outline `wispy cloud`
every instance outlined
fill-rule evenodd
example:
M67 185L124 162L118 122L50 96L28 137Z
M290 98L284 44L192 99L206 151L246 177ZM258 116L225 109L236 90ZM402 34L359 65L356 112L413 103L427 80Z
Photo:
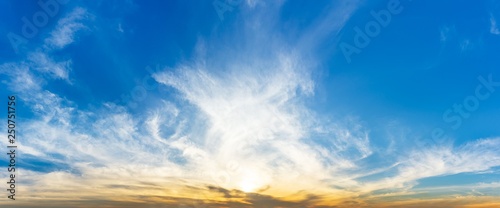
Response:
M408 179L417 178L423 178L431 176L436 176L468 172L472 173L487 170L496 166L500 166L500 138L493 138L491 139L483 139L467 143L462 146L455 148L448 146L440 146L424 150L415 150L409 157L408 161L400 169L402 177L406 177ZM471 164L470 160L476 161Z
M87 28L83 23L84 19L89 18L88 12L85 9L77 7L70 13L65 17L59 20L56 26L55 30L52 31L49 38L46 39L45 42L48 47L59 49L63 48L74 41L76 33L81 30Z
M69 59L68 61L56 62L53 60L45 53L38 51L39 52L35 52L28 54L28 59L31 63L31 67L30 68L35 70L41 73L42 74L47 74L53 78L68 80L68 72L70 69L71 62Z
M45 84L46 80L57 79L61 79L71 83L69 79L69 73L71 69L72 60L68 59L61 61L56 61L51 57L51 53L63 48L74 41L75 33L81 29L86 28L84 24L80 22L90 15L84 9L78 7L58 21L58 23L50 34L50 36L46 38L41 46L34 50L23 55L26 57L26 61L23 61L15 63L5 63L1 65L0 73L10 76L14 81L11 85L17 86L11 90L17 92L23 92L25 93L29 91L34 95Z
M490 33L496 35L500 35L500 31L497 24L495 17L492 15L490 15Z
M450 36L454 35L455 31L455 29L452 25L451 27L449 26L445 26L440 29L440 40L443 42L447 42L450 37Z
M43 79L37 77L32 73L30 71L28 64L18 63L5 63L0 66L0 73L6 75L9 79L1 81L8 86L12 86L9 89L15 92L23 92L33 90L37 91L40 90L40 86L43 80Z

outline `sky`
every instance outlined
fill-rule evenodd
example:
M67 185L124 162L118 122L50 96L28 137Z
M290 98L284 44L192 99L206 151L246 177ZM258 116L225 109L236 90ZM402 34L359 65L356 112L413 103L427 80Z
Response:
M2 207L176 207L181 208L236 207L500 207L500 64L500 1L362 0L306 1L291 0L137 1L8 0L0 2L0 104L1 153ZM16 200L8 199L9 163L8 118L7 105L9 96L16 96Z

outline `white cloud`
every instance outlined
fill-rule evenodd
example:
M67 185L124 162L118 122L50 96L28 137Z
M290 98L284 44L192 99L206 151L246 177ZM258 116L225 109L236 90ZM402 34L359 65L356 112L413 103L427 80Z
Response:
M460 48L462 52L463 52L473 49L475 46L475 44L470 40L469 39L465 39L460 42Z
M303 101L313 96L314 84L309 71L307 61L294 54L279 53L272 56L250 58L260 60L247 65L234 59L228 64L229 68L219 68L205 65L208 60L195 60L192 65L180 65L176 69L154 74L153 77L159 82L177 89L186 102L198 109L194 119L204 121L204 125L198 125L196 134L187 135L197 146L177 145L189 155L197 153L204 165L199 171L222 169L224 174L229 157L241 170L227 174L231 180L218 185L231 189L242 189L248 182L246 177L262 179L258 182L253 182L257 189L270 186L273 191L279 190L289 194L298 190L290 187L289 180L295 180L289 177L302 177L296 186L306 189L328 189L323 180L337 181L336 177L344 177L343 171L356 168L356 162L372 153L368 136L362 128L337 125L317 117L314 112L303 105ZM310 139L320 134L324 141L321 146ZM213 73L217 69L224 73ZM252 176L246 176L249 171Z
M493 15L490 15L490 33L496 35L500 35L500 31L497 24L496 20Z
M344 26L359 6L361 1L357 0L352 0L350 1L339 1L333 2L331 7L328 7L323 11L319 14L319 18L316 19L306 31L306 33L302 36L298 42L298 47L302 50L310 50L314 48L321 47L320 45L327 41L332 39L336 41L341 40L337 36L342 30ZM342 8L340 10L337 8Z
M50 58L47 54L39 51L28 54L28 59L31 63L31 68L43 74L48 74L51 78L67 80L68 82L68 72L70 69L71 61L69 60L60 62L56 62Z
M123 33L124 31L124 30L121 23L118 23L117 30L118 32Z
M473 142L470 142L457 148L453 148L449 146L439 147L423 150L413 152L409 157L407 162L400 170L403 176L409 178L422 178L426 177L467 172L474 172L483 171L496 166L500 166L500 138L494 138L492 139L484 139Z
M447 42L450 38L454 38L455 35L456 37L456 33L455 26L453 25L451 26L443 26L440 30L440 38L441 42Z
M10 87L10 90L16 92L39 91L43 81L44 80L33 75L30 71L30 66L25 63L5 63L0 66L0 74L5 74L10 78L9 81L5 80L1 81L5 84Z
M73 42L76 32L84 28L86 28L81 21L82 21L90 15L85 9L77 7L73 11L63 18L59 20L55 29L51 32L49 37L44 40L44 44L35 50L26 54L26 61L22 61L17 63L5 63L0 66L0 73L5 74L11 77L13 83L8 86L16 86L11 90L18 92L22 92L26 94L31 94L25 98L36 96L37 98L37 93L49 79L61 79L71 83L69 77L69 73L71 69L72 60L56 61L51 57L51 52L60 49Z
M78 7L73 10L73 11L63 18L59 20L56 26L56 29L52 31L50 37L45 40L46 45L51 48L61 49L70 44L74 41L76 32L86 28L86 26L81 22L86 19L89 15L85 9Z
M418 180L431 177L451 175L461 173L480 173L484 171L500 165L500 138L491 138L489 139L482 139L470 142L455 148L451 145L437 146L430 148L415 150L405 157L400 159L400 163L398 166L398 172L392 176L385 179L367 185L367 190L374 190L395 188L399 188L403 190L410 188L417 184Z

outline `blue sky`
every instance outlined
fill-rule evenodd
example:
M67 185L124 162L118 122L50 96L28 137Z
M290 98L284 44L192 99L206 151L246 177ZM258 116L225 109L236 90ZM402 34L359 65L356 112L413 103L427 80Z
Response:
M500 130L498 126L500 96L500 72L498 65L500 50L500 2L493 0L477 2L463 1L398 0L370 1L262 1L258 0L208 1L66 1L44 0L39 2L50 4L49 11L42 5L26 1L1 1L0 77L2 87L0 97L18 96L20 190L18 206L65 207L64 202L83 207L100 201L112 207L147 205L195 206L280 207L345 207L477 206L499 206ZM4 110L0 115L4 124L7 116ZM6 179L8 174L4 170L0 175ZM1 200L0 204L12 204L6 200ZM6 140L1 140L5 152Z

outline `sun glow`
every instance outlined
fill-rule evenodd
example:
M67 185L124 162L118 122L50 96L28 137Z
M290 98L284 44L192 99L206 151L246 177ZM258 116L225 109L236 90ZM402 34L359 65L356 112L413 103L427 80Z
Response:
M256 190L258 188L256 183L258 182L254 179L248 178L241 181L240 186L241 191L246 192L252 192Z
M240 190L244 192L254 192L260 188L258 187L262 187L266 180L263 179L266 177L263 177L255 172L253 171L247 171L243 176L240 181L238 185Z

